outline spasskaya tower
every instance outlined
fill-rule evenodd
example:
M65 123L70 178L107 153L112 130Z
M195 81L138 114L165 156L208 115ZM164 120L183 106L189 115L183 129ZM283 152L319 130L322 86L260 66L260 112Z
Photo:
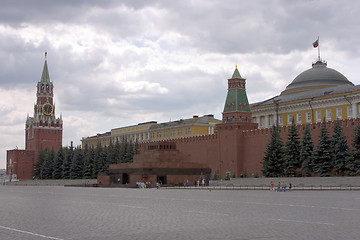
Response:
M26 143L25 150L33 150L37 153L42 149L52 149L57 152L62 145L62 132L63 124L62 117L56 118L55 113L55 104L53 99L54 95L54 86L50 79L49 74L47 63L47 53L45 53L45 61L41 78L37 85L37 100L34 106L34 112L33 117L27 117L25 130L26 134Z
M7 160L6 173L9 177L10 181L16 180L31 179L33 178L33 174L34 166L38 159L39 151L47 149L57 152L62 145L62 137L63 123L61 115L57 119L55 115L54 90L53 82L50 80L47 62L47 53L45 53L45 61L40 81L37 84L37 99L34 105L34 112L32 117L27 116L25 127L25 150L15 149L7 150Z

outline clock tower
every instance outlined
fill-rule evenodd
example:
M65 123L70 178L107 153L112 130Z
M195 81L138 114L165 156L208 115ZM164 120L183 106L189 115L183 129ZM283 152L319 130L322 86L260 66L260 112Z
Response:
M7 150L7 161L6 174L10 177L10 181L18 179L33 179L33 174L34 166L37 161L39 151L47 149L50 150L58 151L62 144L62 134L63 124L62 117L56 118L55 113L55 104L53 99L54 95L53 91L54 87L50 79L47 63L47 53L45 53L45 61L41 78L37 85L37 99L34 105L34 112L32 117L27 116L27 119L25 125L25 150L15 149L11 150Z
M34 112L33 117L27 117L25 129L25 135L26 143L25 150L34 150L36 156L39 151L43 149L52 149L56 152L62 145L62 134L63 124L62 117L56 118L55 114L54 91L53 93L54 87L53 83L50 79L47 63L47 53L45 53L45 61L41 78L37 85L37 99L34 105ZM37 159L35 157L35 162Z

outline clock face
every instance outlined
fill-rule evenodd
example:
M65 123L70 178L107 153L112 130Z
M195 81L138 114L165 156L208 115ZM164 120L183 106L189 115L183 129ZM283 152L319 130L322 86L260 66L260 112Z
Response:
M52 105L48 103L47 103L43 105L42 109L44 114L46 115L50 115L52 114L54 109Z

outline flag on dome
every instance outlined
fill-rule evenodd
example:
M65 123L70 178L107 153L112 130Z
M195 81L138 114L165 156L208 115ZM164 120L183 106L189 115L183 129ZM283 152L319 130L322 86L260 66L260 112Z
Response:
M313 41L313 46L314 48L318 47L319 43L319 39L317 39L314 43Z

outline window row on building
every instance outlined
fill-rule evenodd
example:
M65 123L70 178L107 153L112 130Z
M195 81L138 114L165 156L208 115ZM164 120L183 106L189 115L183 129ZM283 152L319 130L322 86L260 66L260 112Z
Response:
M266 115L265 114L261 115L253 116L253 122L259 123L259 128L268 128L272 126L277 124L280 126L284 126L291 125L293 120L296 124L302 124L309 123L320 122L324 120L329 121L338 119L355 118L357 117L357 113L360 113L360 106L357 102L356 104L337 106L326 107L315 109L309 109L303 110L296 112L291 111L282 113L283 112L276 113L276 111Z
M82 146L84 148L86 144L90 147L94 147L99 144L102 146L108 146L110 142L123 141L142 142L167 140L179 138L203 135L211 134L215 134L215 124L222 122L219 120L215 119L213 115L205 115L201 117L193 116L193 118L185 119L163 123L151 122L141 123L134 126L129 126L113 129L109 132L103 134L99 134L95 136L87 137L82 139Z

